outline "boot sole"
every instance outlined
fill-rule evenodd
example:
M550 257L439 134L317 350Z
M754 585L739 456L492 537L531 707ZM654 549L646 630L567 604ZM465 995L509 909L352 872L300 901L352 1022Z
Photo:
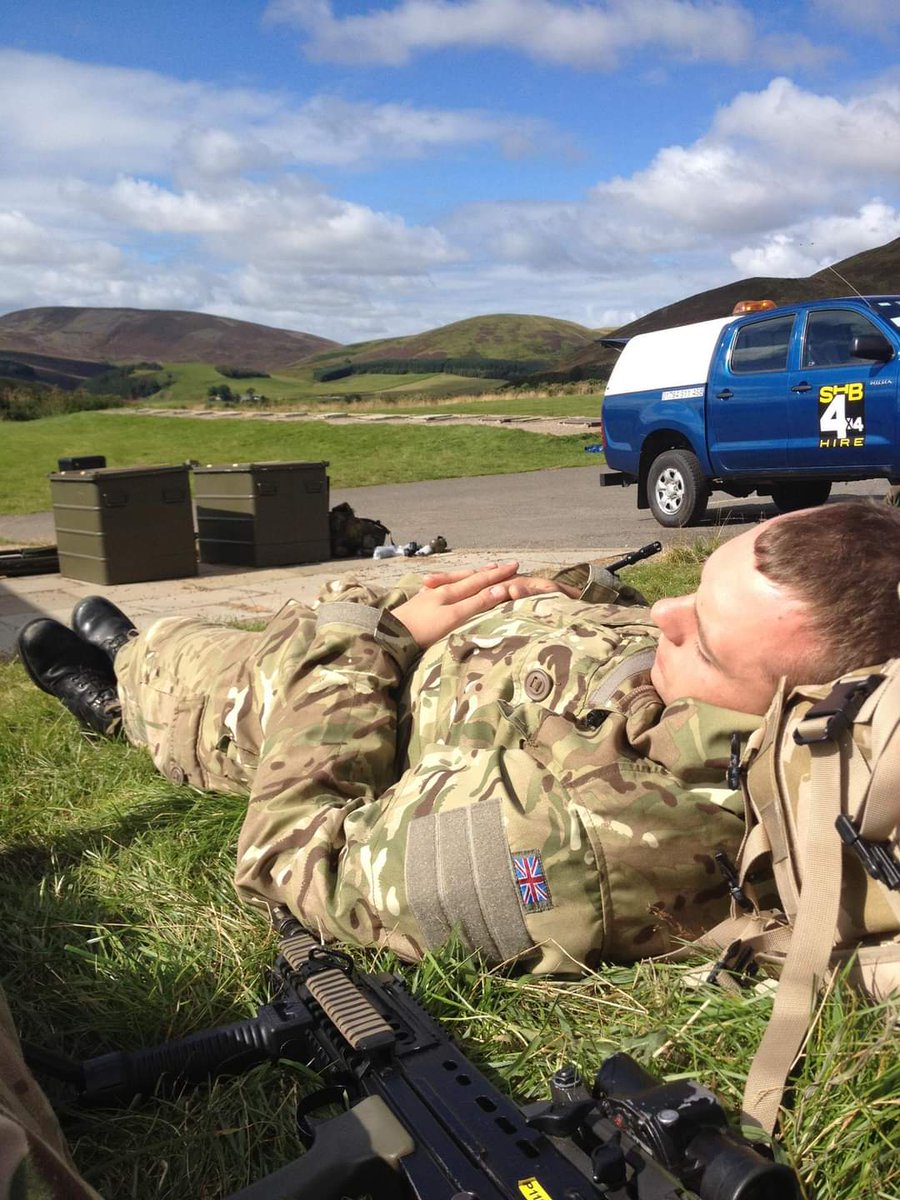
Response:
M23 652L21 646L17 644L18 656L21 663L26 673L34 684L48 695L54 695L51 689L46 686L38 677L27 658ZM37 622L30 622L19 632L19 639L29 627L32 624Z

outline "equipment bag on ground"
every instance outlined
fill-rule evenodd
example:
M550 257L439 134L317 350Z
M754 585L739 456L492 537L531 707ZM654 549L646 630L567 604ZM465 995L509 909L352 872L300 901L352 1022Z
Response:
M758 731L751 735L740 756L741 782L746 808L746 830L732 887L732 915L700 940L723 951L719 965L742 970L751 959L767 965L779 976L772 1016L751 1068L744 1096L744 1117L772 1132L788 1074L808 1032L819 987L837 970L849 968L851 980L876 1001L900 991L900 658L883 665L850 673L831 684L779 690Z

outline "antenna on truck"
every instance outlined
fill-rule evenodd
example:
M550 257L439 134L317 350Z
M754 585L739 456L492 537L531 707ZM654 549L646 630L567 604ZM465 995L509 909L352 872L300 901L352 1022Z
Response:
M853 293L866 304L874 310L875 308L870 299L864 295L832 265L828 265L826 269L830 271Z

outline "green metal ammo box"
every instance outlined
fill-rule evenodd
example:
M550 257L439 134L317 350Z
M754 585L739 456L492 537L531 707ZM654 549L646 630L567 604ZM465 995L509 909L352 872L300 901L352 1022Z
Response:
M142 466L57 472L49 475L61 575L76 579L108 585L187 577L198 574L188 471L186 466Z
M274 462L198 466L194 469L200 562L270 567L328 560L331 556L329 521L329 480L326 472L327 462Z

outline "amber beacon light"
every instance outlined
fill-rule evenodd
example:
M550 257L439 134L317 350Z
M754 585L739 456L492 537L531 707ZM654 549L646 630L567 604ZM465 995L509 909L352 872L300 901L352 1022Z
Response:
M732 315L740 315L777 308L776 302L771 299L763 299L761 300L743 300L736 303L733 310Z

